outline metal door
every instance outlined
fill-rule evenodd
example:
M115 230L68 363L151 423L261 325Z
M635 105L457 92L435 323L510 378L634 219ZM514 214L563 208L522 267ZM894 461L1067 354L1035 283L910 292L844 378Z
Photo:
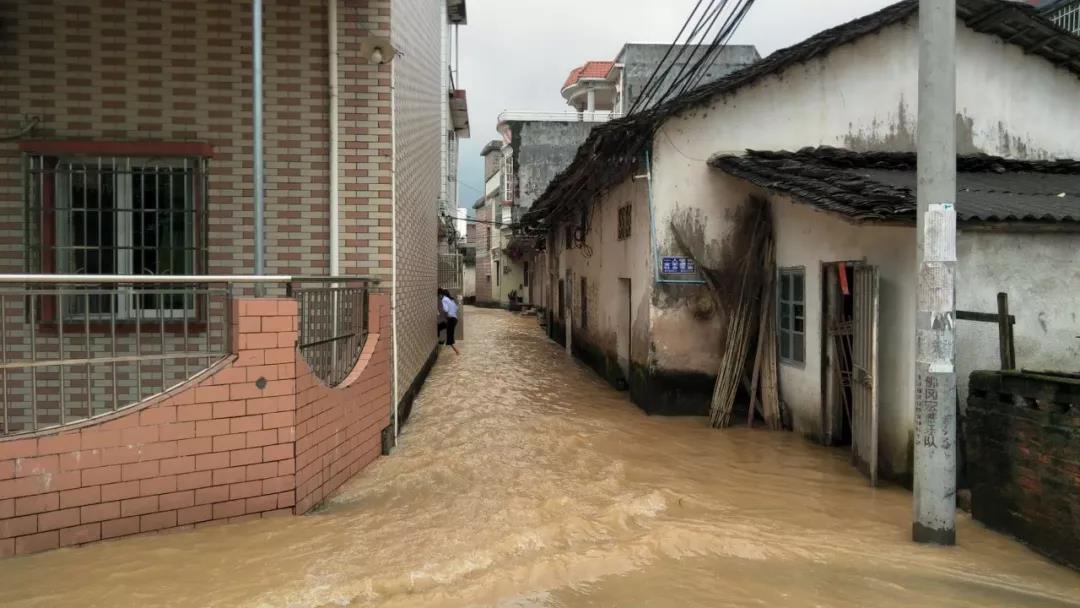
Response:
M871 485L876 485L878 469L878 347L879 307L879 277L877 267L864 265L855 268L853 313L852 386L853 407L852 416L852 458L857 468L870 478Z

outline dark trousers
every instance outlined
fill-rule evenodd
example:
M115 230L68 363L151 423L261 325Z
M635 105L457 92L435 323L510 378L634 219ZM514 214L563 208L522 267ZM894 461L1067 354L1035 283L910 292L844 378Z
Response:
M456 326L458 322L458 319L454 317L448 317L445 321L438 323L438 331L446 330L446 336L445 345L455 345L455 336Z

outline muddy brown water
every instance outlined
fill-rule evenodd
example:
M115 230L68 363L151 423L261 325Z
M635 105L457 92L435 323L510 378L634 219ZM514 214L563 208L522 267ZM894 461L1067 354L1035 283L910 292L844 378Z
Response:
M844 451L818 447L793 434L740 429L718 432L698 418L650 418L543 337L535 321L500 311L468 309L462 357L444 352L420 396L397 450L349 482L320 513L124 540L0 561L0 606L128 606L243 606L247 607L402 606L590 607L595 606L942 606L1080 606L1080 575L1044 560L1020 544L962 516L958 528L959 546L946 550L909 543L911 495L901 488L870 489L848 464Z

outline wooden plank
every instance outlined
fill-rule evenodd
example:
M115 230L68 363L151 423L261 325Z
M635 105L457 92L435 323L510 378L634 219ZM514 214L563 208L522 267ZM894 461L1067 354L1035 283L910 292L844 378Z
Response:
M957 320L966 321L985 322L997 324L999 323L999 313L983 313L967 311L958 311L955 312ZM1016 322L1015 316L1009 314L1008 319L1009 324L1015 324Z
M1003 370L1010 370L1015 369L1015 350L1012 337L1013 323L1010 319L1007 293L1002 292L997 295L998 311L999 343L1001 364Z

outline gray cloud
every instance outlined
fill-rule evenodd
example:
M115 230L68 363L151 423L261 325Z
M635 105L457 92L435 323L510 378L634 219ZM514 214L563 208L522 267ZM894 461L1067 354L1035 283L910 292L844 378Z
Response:
M488 141L498 138L495 119L502 110L561 111L568 109L560 95L561 86L571 69L588 60L612 60L625 42L671 42L694 5L694 0L468 0L468 25L461 27L459 86L468 92L472 139L461 141L459 176L459 205L469 207L483 189L483 170L479 152ZM731 42L756 45L762 56L797 42L816 33L891 4L890 0L758 0Z

